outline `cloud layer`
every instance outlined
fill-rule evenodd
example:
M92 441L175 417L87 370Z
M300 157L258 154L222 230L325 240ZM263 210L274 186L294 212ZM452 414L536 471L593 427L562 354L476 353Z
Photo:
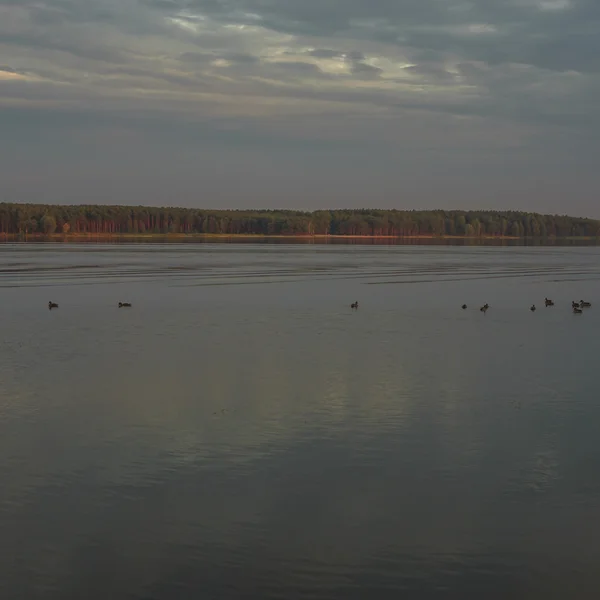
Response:
M600 88L600 3L586 0L341 0L0 0L0 126L6 143L0 146L1 172L9 199L60 201L98 201L108 193L113 201L240 206L251 204L310 207L347 205L509 207L600 215L593 202L599 184L593 159L600 130L600 108L595 98ZM312 198L297 190L302 181Z

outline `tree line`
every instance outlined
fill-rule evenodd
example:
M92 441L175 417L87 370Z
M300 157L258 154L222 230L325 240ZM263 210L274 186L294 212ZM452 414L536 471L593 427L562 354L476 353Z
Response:
M509 237L600 237L600 221L586 218L512 211L380 210L373 209L300 211L282 210L214 210L134 206L98 205L56 205L0 203L0 234L103 234L213 234L236 235L245 234L268 235L333 235L409 237L416 236Z

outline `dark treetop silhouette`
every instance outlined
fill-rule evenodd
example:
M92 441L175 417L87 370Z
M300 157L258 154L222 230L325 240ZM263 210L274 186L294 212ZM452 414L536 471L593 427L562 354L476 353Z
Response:
M322 210L311 212L275 210L215 210L104 205L44 205L0 203L0 234L66 234L70 233L91 234L205 234L312 235L401 236L530 237L600 237L600 221L586 218L507 211L408 211L365 209L349 210Z

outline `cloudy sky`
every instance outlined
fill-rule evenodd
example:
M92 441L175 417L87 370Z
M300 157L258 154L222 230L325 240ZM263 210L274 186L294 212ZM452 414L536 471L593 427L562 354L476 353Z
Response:
M281 207L512 208L600 217L600 169L596 163L600 144L600 2L596 0L0 0L0 201L100 202L217 207Z

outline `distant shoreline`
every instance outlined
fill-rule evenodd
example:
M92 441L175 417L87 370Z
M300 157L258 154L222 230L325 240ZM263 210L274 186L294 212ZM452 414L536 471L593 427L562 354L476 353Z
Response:
M202 242L211 241L286 241L292 243L445 243L512 242L531 239L550 240L554 238L600 238L600 220L562 215L545 215L520 211L409 210L350 209L306 211L280 210L212 210L187 208L114 205L61 205L0 203L0 231L8 235L25 236L27 240L64 241L172 241Z
M16 234L0 233L0 240L25 242L54 241L72 242L83 241L124 240L194 240L226 240L257 240L270 239L295 241L326 240L427 240L517 241L521 240L550 241L569 241L574 240L589 241L600 240L600 238L592 236L566 236L562 237L554 236L538 237L489 235L477 236L455 235L408 235L404 236L382 235L341 235L311 234L235 234L193 233L189 234L175 233L128 234L124 233L105 234L89 233L62 233L44 234L40 233Z

